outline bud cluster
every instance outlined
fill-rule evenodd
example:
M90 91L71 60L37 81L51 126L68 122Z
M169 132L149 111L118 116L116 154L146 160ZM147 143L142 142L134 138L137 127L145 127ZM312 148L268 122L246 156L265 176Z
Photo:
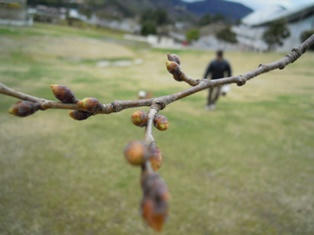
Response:
M125 147L124 151L124 155L126 159L131 165L136 166L141 166L142 171L141 178L141 183L143 194L143 198L140 206L141 208L143 218L148 225L156 231L161 231L164 223L166 221L168 214L168 204L169 194L166 186L164 182L157 173L153 173L161 167L162 160L162 156L159 148L152 144L148 146L142 141L132 141Z
M147 126L148 118L148 114L143 111L135 111L131 116L131 120L133 124L140 127L144 127ZM158 130L163 131L167 130L169 126L169 124L168 120L165 116L161 115L157 114L159 115L156 115L153 121L154 123L154 125Z
M53 84L55 85L51 85L51 89L55 97L63 103L72 104L77 104L82 110L75 110L70 112L69 114L71 118L78 121L85 120L94 114L102 110L102 106L100 102L95 98L85 98L82 100L78 100L73 93L68 87L61 85Z

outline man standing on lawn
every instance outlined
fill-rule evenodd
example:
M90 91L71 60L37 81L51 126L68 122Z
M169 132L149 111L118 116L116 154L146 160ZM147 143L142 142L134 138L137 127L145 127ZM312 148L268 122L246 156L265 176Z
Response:
M230 64L224 59L223 52L222 50L218 50L216 53L216 57L208 66L206 70L204 75L204 79L206 79L210 76L212 80L223 78L227 75L227 77L231 76L232 72ZM220 86L216 86L218 87L209 88L209 91L206 108L209 110L214 110L216 106L216 103L220 96L222 87Z

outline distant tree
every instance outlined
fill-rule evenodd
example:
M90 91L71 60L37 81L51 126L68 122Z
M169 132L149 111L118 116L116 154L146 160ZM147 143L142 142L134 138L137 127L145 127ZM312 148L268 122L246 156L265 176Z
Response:
M170 22L169 17L167 11L166 11L163 9L157 9L156 11L155 9L154 15L156 23L158 26L163 25L164 25Z
M157 27L155 22L151 21L146 21L142 23L141 28L141 34L145 36L152 34L157 34Z
M202 26L208 25L212 23L213 21L213 16L210 14L206 14L202 16L198 22L199 25Z
M157 34L157 30L158 26L162 26L165 25L170 22L170 20L167 11L160 9L153 10L151 9L146 9L141 15L140 21L141 23L141 33L142 35Z
M236 36L236 34L232 31L230 27L227 27L221 30L216 33L216 38L217 38L224 41L231 43L236 43L238 42Z
M200 38L200 33L199 29L192 29L188 31L187 30L186 37L187 41L190 42L197 40Z
M283 45L283 40L289 37L290 36L290 32L285 22L286 21L275 21L277 22L273 22L264 33L263 36L263 40L267 43L268 47L268 50L272 50L274 47L278 45L281 46Z
M305 31L301 34L300 38L300 41L303 42L307 39L314 34L314 30L307 30L309 31ZM314 51L314 46L312 45L309 49L313 51Z
M151 10L153 9L146 9L141 15L141 22L142 24L148 21L153 22L158 26L161 26L166 24L170 22L170 20L167 11L166 11L163 9Z

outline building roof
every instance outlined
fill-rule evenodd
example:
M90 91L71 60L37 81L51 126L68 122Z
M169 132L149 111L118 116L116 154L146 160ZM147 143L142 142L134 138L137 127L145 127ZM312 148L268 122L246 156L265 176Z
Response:
M263 8L252 13L245 17L242 21L243 24L248 25L253 27L256 26L261 26L266 25L272 22L283 19L287 20L289 22L298 20L299 18L303 18L309 15L310 14L314 13L314 0L308 0L312 2L300 5L296 7L289 7L291 8L281 5L276 5L271 7Z

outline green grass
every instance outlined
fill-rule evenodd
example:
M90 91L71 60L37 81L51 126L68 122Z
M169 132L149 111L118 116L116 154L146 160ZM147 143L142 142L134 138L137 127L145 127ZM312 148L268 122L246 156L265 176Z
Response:
M276 71L257 78L240 88L233 86L230 94L220 99L216 112L206 112L204 108L206 96L205 91L172 104L163 111L170 121L170 129L166 132L154 132L158 145L164 154L164 162L160 173L167 183L171 194L171 210L169 219L164 229L165 234L314 234L314 93L313 68L314 54L308 53L297 62L282 71ZM68 117L67 111L57 110L40 111L33 116L23 119L11 116L6 112L15 99L1 96L0 104L0 234L154 234L141 220L139 209L141 194L139 183L139 169L129 166L124 159L122 152L128 141L143 138L143 129L130 125L131 110L107 116L98 115L84 122L76 122ZM62 26L36 25L30 28L0 28L0 81L17 89L31 94L53 99L48 86L53 83L65 84L71 88L79 98L94 96L107 103L117 99L135 99L139 89L149 90L156 96L169 94L187 88L187 84L177 83L167 74L164 64L167 51L129 46L125 43L116 44L103 38L113 38L112 32L93 30L79 30ZM231 52L227 54L236 74L255 68L260 64L279 58L282 54L260 54L244 52ZM212 52L180 51L184 71L194 77L201 77L208 60L214 56ZM98 68L95 63L104 58L115 62L118 58L143 59L143 64L122 68L114 67ZM82 43L75 56L75 62L69 59L74 55L65 53L72 43ZM109 51L105 56L101 51Z

